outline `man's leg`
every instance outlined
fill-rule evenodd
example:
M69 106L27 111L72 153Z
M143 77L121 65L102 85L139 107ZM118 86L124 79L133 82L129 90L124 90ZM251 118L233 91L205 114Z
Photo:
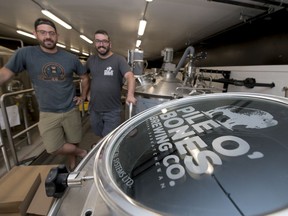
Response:
M64 114L64 119L61 123L64 131L64 137L66 138L66 142L61 148L57 150L56 154L63 154L68 156L69 163L70 169L74 169L76 166L76 158L78 157L82 158L86 156L87 152L87 150L82 149L78 147L78 145L82 139L82 123L80 113L78 109L75 109L68 112Z
M103 133L102 131L103 138L105 136L112 131L118 127L121 123L121 110L115 110L113 111L105 112L103 117L104 123Z
M90 121L91 129L93 132L97 137L96 139L97 141L91 144L91 149L95 147L96 145L103 137L102 133L104 124L103 123L103 113L101 112L96 112L91 109L90 112Z
M69 169L73 170L76 166L76 158L77 156L81 158L83 158L87 155L87 151L78 147L77 146L77 145L69 143L65 143L62 147L55 152L54 153L54 154L67 155L68 157Z
M76 157L79 156L83 158L87 153L87 151L79 148L76 144L81 142L82 134L82 129L81 118L78 110L74 109L66 113L52 113L40 112L40 118L38 126L41 135L47 152L51 154L59 154L64 155L68 157L68 163L70 169L74 169L76 165ZM65 137L67 140L66 142Z
M91 128L93 132L96 136L98 136L102 138L103 136L102 137L103 125L104 127L103 122L103 117L102 119L103 113L101 112L97 112L91 109L90 114L90 122Z

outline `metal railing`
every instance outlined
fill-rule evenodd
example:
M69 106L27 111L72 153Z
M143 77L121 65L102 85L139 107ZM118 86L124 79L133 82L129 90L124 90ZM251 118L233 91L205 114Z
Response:
M7 107L5 102L6 98L21 94L25 94L30 93L34 91L34 89L27 89L25 90L24 90L8 93L1 95L0 102L1 111L2 113L3 121L7 135L8 141L12 156L15 165L19 165L19 162L15 148L14 140L25 133L26 133L27 136L28 144L31 144L31 141L29 131L36 127L39 123L36 123L30 126L28 125L28 121L27 114L25 106L24 105L23 113L24 123L25 129L21 131L13 136L11 128L7 111ZM6 147L3 142L3 138L2 129L0 132L0 147L4 158L5 164L7 170L8 172L11 168L11 167Z

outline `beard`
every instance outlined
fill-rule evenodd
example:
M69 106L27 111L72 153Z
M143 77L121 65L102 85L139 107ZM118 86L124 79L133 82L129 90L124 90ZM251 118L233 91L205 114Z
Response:
M97 51L99 55L104 57L109 53L110 49L109 45L108 47L101 46L97 48Z
M47 49L54 49L56 46L56 42L55 41L50 39L45 39L47 40L39 41L41 46Z

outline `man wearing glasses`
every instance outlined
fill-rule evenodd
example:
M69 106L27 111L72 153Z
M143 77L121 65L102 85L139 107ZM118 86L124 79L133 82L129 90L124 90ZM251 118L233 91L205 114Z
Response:
M89 87L89 77L86 73L85 68L76 56L64 50L57 48L56 44L58 40L57 30L55 24L49 20L44 18L40 18L35 21L34 26L35 29L34 34L39 43L39 46L29 46L17 50L4 67L0 69L0 85L11 78L12 76L25 70L27 70L34 88L40 111L40 115L38 127L43 140L47 153L65 155L68 157L69 168L72 170L76 167L76 156L83 158L87 154L86 150L82 149L77 146L82 137L82 128L81 119L77 105L86 99L87 94ZM82 95L76 98L76 93L75 86L73 82L73 75L75 72L82 80Z
M123 83L123 78L125 78L127 82L128 88L126 99L127 106L131 103L135 105L137 99L134 97L135 81L134 75L124 57L112 52L111 49L112 46L109 34L104 30L99 30L95 32L95 45L97 54L89 57L86 64L87 72L91 74L90 97L90 101L89 106L91 127L94 133L101 138L106 135L121 124L121 110L122 112L121 94Z

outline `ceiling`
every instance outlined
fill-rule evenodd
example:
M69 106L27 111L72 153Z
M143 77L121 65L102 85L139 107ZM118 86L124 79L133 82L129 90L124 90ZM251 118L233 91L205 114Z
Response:
M57 28L60 35L59 42L66 45L67 49L74 48L91 54L95 52L94 46L81 39L78 35L83 34L93 40L96 29L105 29L110 33L112 42L112 50L127 57L128 50L135 49L139 20L144 17L147 21L147 25L144 35L141 37L142 43L140 48L144 51L144 58L150 60L161 58L161 50L168 47L173 48L174 52L185 48L226 29L244 22L257 16L273 12L286 6L287 0L218 0L155 0L149 3L144 0L31 0L0 0L1 5L0 10L0 36L20 39L26 44L37 44L37 41L20 35L16 33L16 28L31 33L33 32L33 24L36 18L45 16L41 13L41 9L46 9L65 21L70 24L74 29L68 30L57 24Z

